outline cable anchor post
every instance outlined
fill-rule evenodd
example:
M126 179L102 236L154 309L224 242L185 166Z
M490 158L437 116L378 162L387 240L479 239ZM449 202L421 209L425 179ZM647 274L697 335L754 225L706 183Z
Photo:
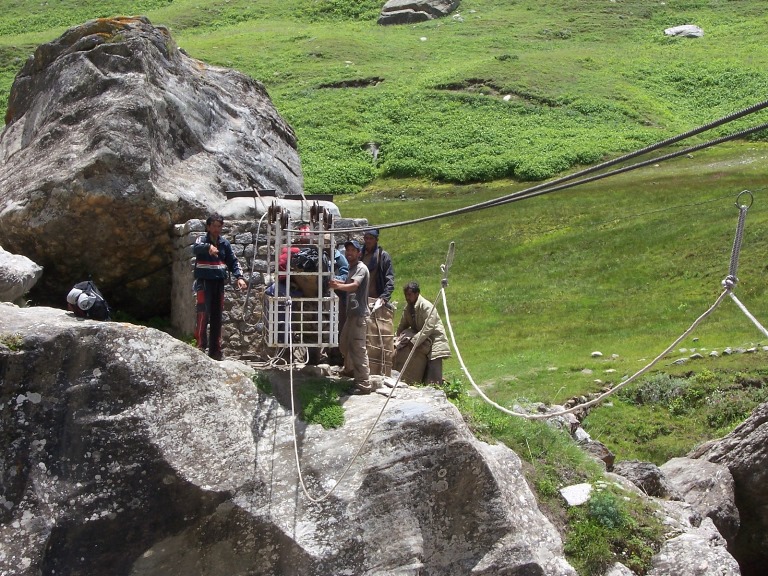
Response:
M443 275L442 277L441 284L442 288L446 288L448 285L448 274L453 262L454 257L455 253L455 242L451 241L449 245L448 253L444 264L441 264L441 271Z
M732 290L738 281L737 273L739 257L740 253L744 230L745 221L747 212L754 202L754 198L752 194L749 190L743 190L737 197L735 205L739 210L739 216L733 244L728 276L721 282L725 289ZM742 196L748 196L748 204L741 202Z

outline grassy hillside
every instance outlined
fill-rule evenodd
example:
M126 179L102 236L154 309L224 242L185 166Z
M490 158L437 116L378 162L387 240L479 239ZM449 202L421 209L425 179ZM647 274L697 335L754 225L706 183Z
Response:
M210 63L236 68L264 82L279 109L298 133L308 192L355 193L376 178L409 177L456 183L482 182L511 177L520 180L542 180L571 167L662 139L765 98L768 76L763 67L768 50L765 33L768 17L759 2L707 0L657 2L586 0L517 1L465 0L454 17L408 26L377 26L376 19L381 2L368 0L144 0L60 1L49 3L15 0L0 18L0 92L5 93L20 56L72 25L92 17L124 13L145 13L156 23L169 26L179 44L192 55ZM698 39L669 38L662 33L666 27L690 22L704 27L705 37ZM381 149L375 166L364 148L371 141Z
M639 1L465 0L453 17L414 25L381 27L375 24L381 2L368 0L62 0L47 3L13 0L0 15L0 108L4 105L11 82L27 55L71 26L95 17L141 13L170 28L181 48L206 62L236 68L264 82L279 110L297 130L308 192L335 192L343 212L385 224L442 212L523 189L528 181L544 179L661 140L767 98L768 16L761 2L741 0ZM759 319L768 316L765 288L765 144L757 137L576 188L497 208L383 232L382 242L394 256L399 284L414 278L422 282L426 296L435 297L448 242L455 241L458 249L447 297L463 354L475 377L503 402L521 398L553 402L600 388L633 372L670 343L713 301L727 272L737 213L734 196L748 187L757 197L748 217L737 292ZM685 345L689 348L750 347L764 339L729 300ZM701 25L706 35L699 39L666 38L663 28L686 23ZM767 120L763 112L694 139L700 141ZM682 450L712 427L700 425L688 440L661 453L639 452L632 455L660 458ZM453 379L465 379L454 360L447 367ZM377 163L364 148L375 141L380 149ZM595 349L605 353L598 361L589 356Z
M516 0L464 0L453 17L415 25L382 27L375 24L382 0L9 0L0 16L0 110L4 110L13 77L37 45L90 18L139 13L170 28L179 46L207 63L236 68L264 83L277 107L297 131L307 192L333 192L343 213L383 225L440 213L506 195L531 184L681 133L768 98L768 19L763 2L742 0ZM393 255L398 287L415 278L431 300L437 295L448 242L456 241L456 256L447 291L450 316L463 357L477 382L500 404L529 401L556 402L621 382L661 352L713 303L728 272L738 212L734 204L740 190L752 190L755 200L747 215L736 293L758 319L768 323L766 161L768 146L761 135L535 199L412 226L384 229L380 241ZM768 396L762 335L728 299L654 373L590 415L584 426L623 458L665 461L704 439L723 434ZM559 524L568 523L557 503L557 486L596 474L549 428L508 418L463 394L456 400L479 434L502 439L532 464L531 481ZM619 552L641 574L651 552L652 534L639 549L632 548L632 537L607 533L580 517L571 519L567 550L582 574L596 574ZM699 39L666 38L664 28L697 23L706 34ZM768 120L763 112L694 139L698 142ZM445 367L452 384L467 387L455 357ZM709 352L730 346L759 351L710 359ZM705 358L675 365L695 348ZM380 149L375 163L365 147L373 141ZM634 520L624 527L639 534Z

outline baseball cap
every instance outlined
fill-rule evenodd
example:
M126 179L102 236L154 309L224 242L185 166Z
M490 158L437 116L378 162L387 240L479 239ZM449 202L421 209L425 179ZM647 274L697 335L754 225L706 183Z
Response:
M358 241L354 240L350 240L346 242L345 242L344 246L345 248L350 245L352 245L357 251L361 251L362 250L362 246L361 245Z
M377 229L369 229L371 230L366 230L364 233L364 235L370 235L376 238L380 237L379 236L379 230Z

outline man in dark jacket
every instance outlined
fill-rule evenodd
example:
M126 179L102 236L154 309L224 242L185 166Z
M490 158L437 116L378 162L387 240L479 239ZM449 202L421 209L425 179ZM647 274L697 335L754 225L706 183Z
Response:
M247 288L240 265L228 241L221 236L223 217L215 212L206 219L206 235L198 238L193 248L193 252L196 258L194 272L195 284L194 288L197 296L197 315L195 333L198 349L207 350L210 357L217 360L222 360L221 341L225 280L229 271L236 277L238 289L243 290Z
M379 231L376 229L370 229L365 231L364 236L364 245L361 260L369 270L370 275L369 298L382 299L385 303L389 301L394 290L395 286L395 279L391 256L378 245Z

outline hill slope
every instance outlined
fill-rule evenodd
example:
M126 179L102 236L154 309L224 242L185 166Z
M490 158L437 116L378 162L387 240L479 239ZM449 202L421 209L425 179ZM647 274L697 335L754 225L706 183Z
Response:
M459 183L500 179L542 180L575 165L592 163L607 155L636 149L764 99L768 89L766 26L768 18L760 2L699 0L679 2L527 0L500 3L489 0L464 0L453 17L414 25L381 27L375 24L381 1L362 0L223 0L59 1L55 5L18 0L0 17L0 93L5 93L22 56L66 27L93 17L145 12L155 24L168 25L182 49L207 62L236 68L265 83L279 110L298 132L308 192L338 193L358 191L377 177L413 177ZM697 24L705 30L704 38L665 37L664 28L686 23ZM374 164L366 147L371 142L378 144L378 162Z
M155 24L169 26L181 48L204 61L242 70L265 84L277 106L297 132L308 192L356 193L337 197L344 211L382 224L438 213L523 189L520 179L543 179L683 132L764 99L768 93L766 14L760 1L695 0L652 3L641 1L605 2L465 0L452 18L415 25L382 27L375 23L381 2L366 0L205 0L62 0L53 4L16 0L0 16L0 99L4 98L26 55L70 26L93 17L145 12ZM383 232L382 243L393 254L399 284L418 279L427 298L436 295L448 242L458 243L448 296L461 350L474 375L507 402L520 397L553 402L592 390L630 374L674 340L714 299L727 272L737 213L733 205L737 192L749 188L757 197L748 217L737 292L758 318L768 317L764 278L766 208L761 204L766 185L763 165L768 148L757 140L723 146L639 171L509 206ZM698 347L753 346L763 337L730 302L696 333ZM703 27L704 38L666 38L664 28L689 22ZM764 112L700 137L697 141L766 120ZM609 367L590 358L593 349L618 356ZM372 141L380 147L376 164L365 147ZM450 377L464 379L455 361L447 366Z

